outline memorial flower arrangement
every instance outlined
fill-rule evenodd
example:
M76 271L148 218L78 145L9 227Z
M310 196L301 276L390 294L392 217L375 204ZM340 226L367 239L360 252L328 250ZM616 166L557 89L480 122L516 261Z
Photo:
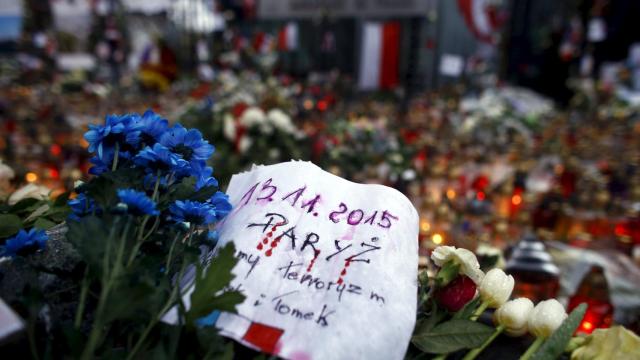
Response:
M217 161L225 161L225 167L218 173L218 177L224 182L229 180L232 174L248 169L252 164L271 164L296 159L305 159L306 135L292 120L293 98L292 88L272 77L263 80L258 74L250 72L237 73L225 70L218 76L214 85L215 95L199 106L194 106L181 116L182 121L200 129L209 137L218 139L216 153L213 157Z
M484 273L476 257L471 251L451 246L439 246L432 252L431 259L438 269L434 276L429 277L426 272L422 273L420 285L418 320L411 343L422 352L433 354L434 358L443 359L450 354L457 353L464 354L463 360L473 360L481 353L501 334L513 337L521 337L529 334L535 339L519 359L556 359L564 352L586 311L586 304L582 304L567 315L563 306L555 299L544 300L534 305L532 301L526 298L510 299L515 284L512 276L506 274L500 269L494 268ZM478 320L489 309L493 309L492 326Z
M91 125L85 136L92 154L91 181L77 185L74 196L67 203L68 193L54 201L27 199L2 207L2 251L0 297L24 319L25 336L15 344L14 352L35 358L146 358L150 357L179 358L186 352L198 358L229 356L234 349L202 320L216 311L232 311L245 297L239 292L225 289L234 276L231 272L236 263L233 244L217 250L216 257L204 256L216 244L216 232L211 228L231 211L231 206L226 195L218 190L218 183L207 163L215 148L196 130L174 125L151 111L142 114L110 115L99 125ZM189 308L182 301L188 286L187 272L195 280ZM178 309L177 321L162 322L169 309ZM39 215L25 215L44 202L48 207ZM50 227L66 219L66 224Z
M323 167L340 169L341 175L359 181L369 181L374 178L384 183L394 183L399 180L413 180L415 173L412 163L415 150L412 146L403 142L395 131L389 125L388 119L384 117L373 118L365 116L346 119L342 118L334 121L328 126L327 135L318 140L322 143L315 146L323 148L321 159ZM358 178L362 175L368 178Z

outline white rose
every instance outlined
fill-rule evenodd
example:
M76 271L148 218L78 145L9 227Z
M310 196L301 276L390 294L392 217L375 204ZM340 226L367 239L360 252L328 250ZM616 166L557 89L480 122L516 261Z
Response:
M538 303L529 315L528 322L528 331L537 337L547 338L559 327L568 316L563 306L556 299L550 299Z
M236 127L235 122L231 114L228 113L224 115L223 122L223 132L225 137L229 140L234 141L236 136Z
M268 112L267 117L271 124L282 131L290 133L294 132L295 128L292 122L290 117L280 109L273 109Z
M245 110L242 115L240 119L240 123L248 128L249 128L255 125L259 125L267 119L263 110L257 107L250 107Z
M527 298L520 298L508 301L498 308L493 314L494 323L505 327L505 333L510 336L521 336L527 333L528 329L528 319L530 314L534 307L532 301Z
M8 200L9 205L13 205L23 199L30 198L35 198L41 200L47 199L51 190L46 187L33 184L29 184L13 192Z
M505 273L500 269L495 268L486 273L479 286L479 290L482 301L487 303L489 307L494 308L500 307L502 305L509 299L514 287L514 280L512 276Z
M466 249L453 247L454 246L438 246L432 253L431 257L436 265L442 267L447 261L453 261L459 265L461 273L467 276L473 280L475 284L479 284L484 275L480 269L480 265L474 253Z
M240 153L246 153L250 147L251 147L253 142L251 138L250 137L245 135L240 140L238 145Z
M0 160L0 181L5 180L9 180L14 178L15 174L12 168L8 165L4 164L2 160Z

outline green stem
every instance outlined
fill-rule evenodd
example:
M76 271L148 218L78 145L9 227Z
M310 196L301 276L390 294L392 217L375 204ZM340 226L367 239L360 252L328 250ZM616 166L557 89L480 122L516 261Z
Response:
M114 159L112 165L112 169L110 170L114 171L116 170L119 158L119 144L117 141L115 144L115 150Z
M155 217L155 220L152 226L147 233L143 236L142 240L143 244L153 233L157 228L159 224L159 215Z
M136 344L127 357L127 360L133 359L135 354L138 352L149 334L155 325L160 321L162 317L171 307L174 304L176 295L178 295L179 283L178 286L175 286L165 304L159 312L152 319L149 323L136 343ZM185 268L184 264L179 273L178 278L179 280L182 276Z
M170 248L166 261L165 268L165 273L168 273L169 271L169 267L171 263L172 257L173 252L178 239L182 234L180 233L178 233L175 237Z
M188 236L187 245L191 245L192 238L195 231L195 226L194 224L190 224L189 234Z
M542 337L538 337L530 346L526 352L520 357L520 360L527 360L538 350L545 340L546 339Z
M130 255L127 263L127 267L131 266L142 244L155 229L158 223L159 217L156 217L156 221L147 235L143 236L145 234L144 230L150 217L149 215L145 215L138 231L136 243L133 248ZM159 188L161 171L158 169L157 177L151 199L155 202L158 192Z
M161 176L161 172L159 169L157 172L157 178L154 186L154 190L152 194L152 200L155 201L157 196L160 182Z
M495 338L504 330L504 326L500 325L496 329L492 335L479 347L473 349L467 353L463 359L464 360L472 360L476 358L482 351L484 351L489 344L494 341Z
M473 321L476 321L481 314L485 311L489 304L487 302L483 301L473 314L470 319Z
M95 314L95 319L84 350L81 356L81 359L86 360L93 358L95 350L99 343L102 333L104 311L107 304L110 291L118 277L122 266L122 260L126 243L126 239L128 234L131 223L131 220L129 219L122 234L116 256L112 272L108 276L101 292Z
M76 313L74 322L74 326L76 329L80 328L84 311L85 303L88 291L88 287L89 283L88 278L89 269L88 266L85 270L84 276L82 281L82 285L80 295L79 304Z
M39 360L40 359L38 354L36 345L35 340L35 320L33 315L32 315L29 320L27 330L29 345L31 354L33 359Z
M442 354L440 355L439 355L433 358L432 360L445 360L447 358L448 354Z

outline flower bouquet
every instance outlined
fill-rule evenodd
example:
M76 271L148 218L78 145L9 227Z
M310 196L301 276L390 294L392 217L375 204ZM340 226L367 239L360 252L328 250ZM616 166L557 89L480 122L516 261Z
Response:
M292 121L289 111L292 107L291 96L291 89L272 77L263 82L257 74L245 72L238 75L227 70L219 76L214 87L215 97L206 106L192 107L180 118L185 122L193 125L200 129L209 137L218 139L217 152L214 156L215 160L225 162L226 166L218 176L224 183L233 174L248 168L254 163L269 164L296 159L305 158L305 135Z
M401 179L406 180L413 180L415 172L411 163L415 149L411 146L402 142L397 135L388 125L387 119L383 117L373 119L365 117L348 119L339 119L331 123L327 131L328 135L323 139L322 147L324 151L321 157L321 162L325 168L339 169L341 176L358 181L365 182L375 179L383 183L394 183Z
M225 194L217 190L218 184L206 162L214 152L214 147L206 141L198 130L185 128L179 124L172 125L152 111L143 114L109 115L103 125L91 125L85 137L93 154L91 174L95 175L90 181L77 185L74 197L65 204L66 196L48 204L45 219L27 215L36 204L33 200L23 200L12 206L2 205L3 220L11 217L15 226L9 230L3 221L0 276L5 279L0 287L0 297L24 319L23 329L26 335L1 350L38 358L146 358L151 357L178 358L187 351L194 357L205 358L232 354L233 348L207 326L207 316L216 311L232 311L244 298L240 292L226 289L236 262L232 244L217 250L217 256L204 262L204 255L216 244L216 232L210 228L228 213L231 207ZM182 301L188 272L195 283L188 310ZM175 307L179 314L177 323L163 323L163 314ZM65 223L46 231L42 230L62 221L69 214Z
M583 344L584 338L572 338L586 311L586 304L580 304L568 315L563 306L555 299L544 300L535 305L527 298L509 299L514 287L514 278L495 267L484 274L475 255L469 250L447 246L439 246L432 252L431 259L438 268L430 277L427 271L422 273L420 280L418 319L412 340L413 347L408 356L417 356L421 353L427 353L438 359L445 359L450 355L467 360L472 360L484 353L491 354L488 358L514 357L513 353L520 353L520 359L556 359L564 353L574 351L578 344ZM515 339L508 342L497 341L494 349L491 345L501 334L518 339L527 334L532 335L533 341ZM495 309L492 317L487 317L487 309ZM491 318L494 326L488 325ZM508 353L500 353L506 348Z

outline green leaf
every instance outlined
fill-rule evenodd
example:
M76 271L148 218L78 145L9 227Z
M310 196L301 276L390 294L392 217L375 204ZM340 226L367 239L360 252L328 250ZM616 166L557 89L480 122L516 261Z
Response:
M115 202L117 185L111 180L101 176L93 179L88 183L84 185L86 188L86 192L88 196L95 200L100 207L105 208L111 206Z
M21 219L17 215L11 214L0 214L0 237L8 237L13 235L19 231L23 226Z
M439 284L439 286L446 286L450 282L457 277L459 273L460 265L452 261L447 261L438 272L436 276L436 280Z
M207 268L203 269L202 265L197 266L194 291L191 295L191 306L186 315L187 323L192 324L199 318L208 314L215 310L220 310L233 311L236 305L244 300L244 296L235 292L227 292L217 295L232 281L235 276L232 271L238 261L235 256L235 248L233 243L229 243L221 249L218 254ZM232 293L229 295L224 295L227 293Z
M476 298L466 304L464 307L454 314L453 319L469 319L473 314L476 310L480 302L480 297L476 297Z
M226 291L218 296L214 297L212 301L210 302L210 306L217 310L235 313L235 309L236 305L241 303L244 301L245 297L241 292L233 290L234 291Z
M190 199L194 201L204 202L210 199L217 191L217 187L213 186L209 186L201 189L197 191L190 196Z
M44 230L47 230L51 228L56 225L56 223L45 218L39 218L34 222L33 227Z
M427 315L419 319L414 330L415 335L422 334L430 332L436 325L447 317L447 311L437 306L434 301L432 301L433 305L431 307L432 311Z
M553 360L558 358L562 354L582 320L585 314L587 308L587 304L583 303L574 309L568 317L562 324L544 343L536 353L532 356L531 360Z
M58 223L59 223L65 220L71 212L71 209L67 206L63 206L65 207L53 207L48 210L43 216L48 218L52 221Z
M112 224L107 224L97 217L92 216L88 216L83 218L80 222L72 221L67 224L69 228L66 237L74 246L84 261L90 265L94 269L99 270L98 274L102 273L103 258L105 255L107 244L112 240L110 237L110 230L115 229Z
M463 319L454 319L449 321L442 323L427 332L417 334L412 337L412 343L417 347L424 352L439 354L446 354L460 350L473 348L481 346L494 332L494 328L474 321Z
M10 208L9 212L13 214L24 214L29 213L33 211L39 207L47 201L40 200L35 198L26 198L19 201Z
M70 192L65 192L61 194L54 200L53 207L66 207L67 205L68 199L69 201Z

